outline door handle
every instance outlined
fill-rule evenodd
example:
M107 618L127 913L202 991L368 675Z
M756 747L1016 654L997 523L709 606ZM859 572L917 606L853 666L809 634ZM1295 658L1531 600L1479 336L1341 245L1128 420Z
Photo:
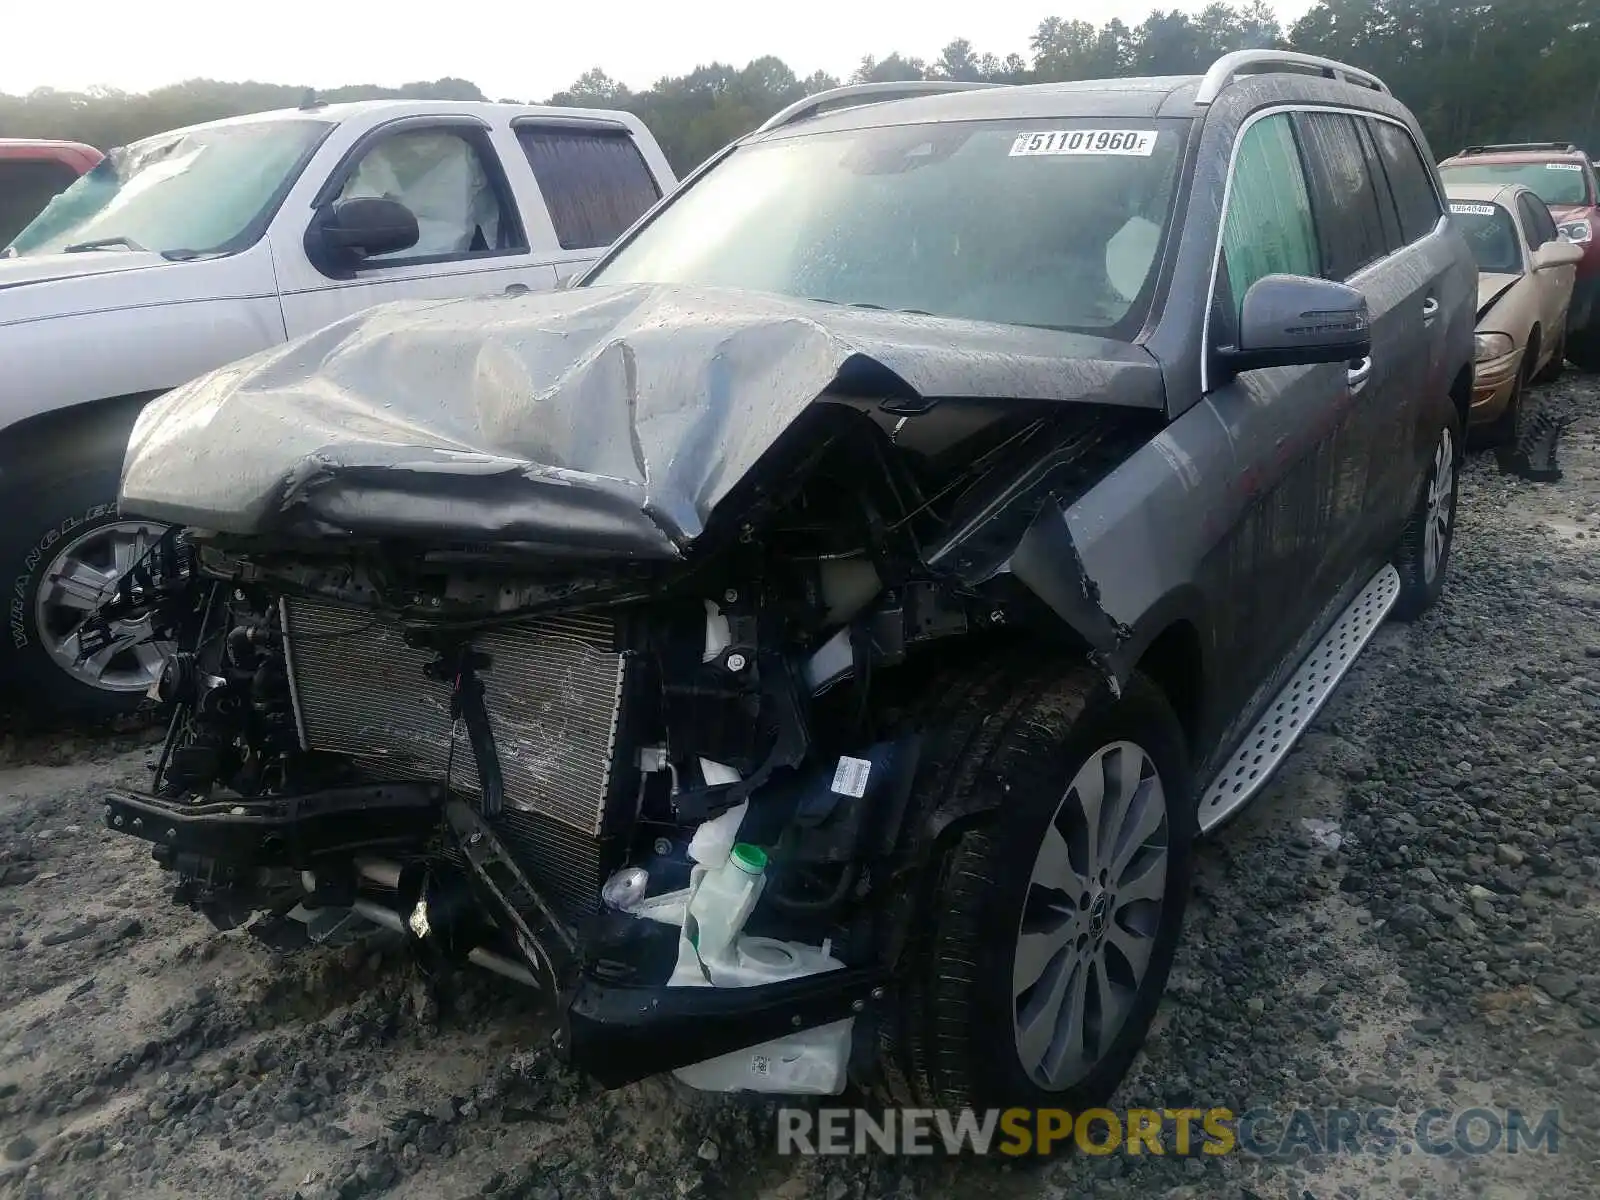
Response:
M1347 369L1347 380L1350 391L1354 394L1363 389L1370 377L1372 370L1372 360L1369 356L1353 362Z
M527 284L521 283L513 283L504 288L504 294L513 296L526 294L530 290Z
M1434 297L1428 297L1423 306L1422 315L1425 323L1431 322L1438 314L1440 309L1439 301Z

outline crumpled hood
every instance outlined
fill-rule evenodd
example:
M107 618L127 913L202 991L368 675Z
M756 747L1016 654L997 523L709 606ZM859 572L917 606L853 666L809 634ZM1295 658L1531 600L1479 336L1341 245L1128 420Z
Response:
M1477 308L1477 315L1480 320L1488 311L1496 300L1518 282L1521 276L1507 273L1480 273L1478 281Z
M1161 409L1163 393L1158 365L1139 347L1074 334L857 309L734 291L637 285L493 298L387 304L202 377L148 405L130 439L120 491L123 512L227 533L516 543L559 551L660 559L678 557L704 529L709 513L806 408L825 392L1102 403Z

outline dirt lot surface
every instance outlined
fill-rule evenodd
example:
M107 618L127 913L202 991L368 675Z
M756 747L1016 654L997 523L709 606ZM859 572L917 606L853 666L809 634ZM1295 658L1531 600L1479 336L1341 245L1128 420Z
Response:
M1600 1196L1600 1141L1594 1119L1600 1083L1600 382L1570 376L1549 391L1582 416L1562 440L1563 483L1532 484L1501 476L1487 457L1467 467L1451 583L1441 606L1415 627L1386 627L1265 796L1204 852L1183 950L1156 1032L1118 1102L1172 1108L1392 1110L1399 1137L1389 1154L1336 1153L1304 1136L1283 1156L1074 1155L1047 1167L905 1158L780 1159L770 1102L696 1095L663 1080L603 1095L558 1070L543 1046L543 1028L514 984L472 975L442 1012L395 953L366 949L277 958L238 932L222 934L168 902L144 847L102 830L98 794L107 783L142 781L149 735L50 734L0 737L0 1197L412 1198L486 1195L554 1200L744 1196L757 1200L1020 1197L1462 1197L1555 1199ZM1556 1152L1405 1154L1416 1115L1434 1107L1456 1114L1473 1107L1561 1112Z

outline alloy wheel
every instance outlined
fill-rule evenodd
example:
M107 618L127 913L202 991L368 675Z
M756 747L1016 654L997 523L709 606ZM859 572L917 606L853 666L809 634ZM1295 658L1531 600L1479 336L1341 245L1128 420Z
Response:
M1013 960L1014 1038L1021 1066L1038 1087L1057 1092L1082 1081L1109 1052L1134 1007L1156 945L1168 875L1169 825L1163 783L1148 752L1132 742L1120 741L1097 749L1078 771L1046 829L1030 877Z
M46 567L35 597L35 622L43 645L54 663L77 682L98 690L121 693L145 692L156 681L173 646L167 643L150 641L150 618L113 622L109 645L80 661L80 638L83 622L114 594L117 581L149 552L165 531L165 526L141 521L122 521L98 526L67 542Z

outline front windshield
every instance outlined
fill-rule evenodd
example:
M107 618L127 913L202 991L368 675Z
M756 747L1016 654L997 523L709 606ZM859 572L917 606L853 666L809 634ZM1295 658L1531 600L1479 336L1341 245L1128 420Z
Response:
M742 146L671 202L585 284L670 283L738 288L844 304L1121 336L1136 331L1149 304L1150 281L1172 205L1181 141L1179 123L1057 121L1047 124L988 121L881 127L792 137Z
M321 120L290 119L199 128L185 133L159 135L112 151L102 162L55 197L7 248L7 255L38 255L94 249L148 250L179 258L232 251L260 234L259 223L274 210L308 157L332 126Z
M1507 163L1481 163L1440 166L1440 174L1446 184L1465 183L1500 185L1521 184L1534 192L1549 206L1580 206L1589 204L1588 188L1582 164L1574 162L1511 162Z
M1523 269L1517 231L1509 212L1497 204L1452 201L1450 205L1451 221L1463 234L1482 273L1520 274Z

